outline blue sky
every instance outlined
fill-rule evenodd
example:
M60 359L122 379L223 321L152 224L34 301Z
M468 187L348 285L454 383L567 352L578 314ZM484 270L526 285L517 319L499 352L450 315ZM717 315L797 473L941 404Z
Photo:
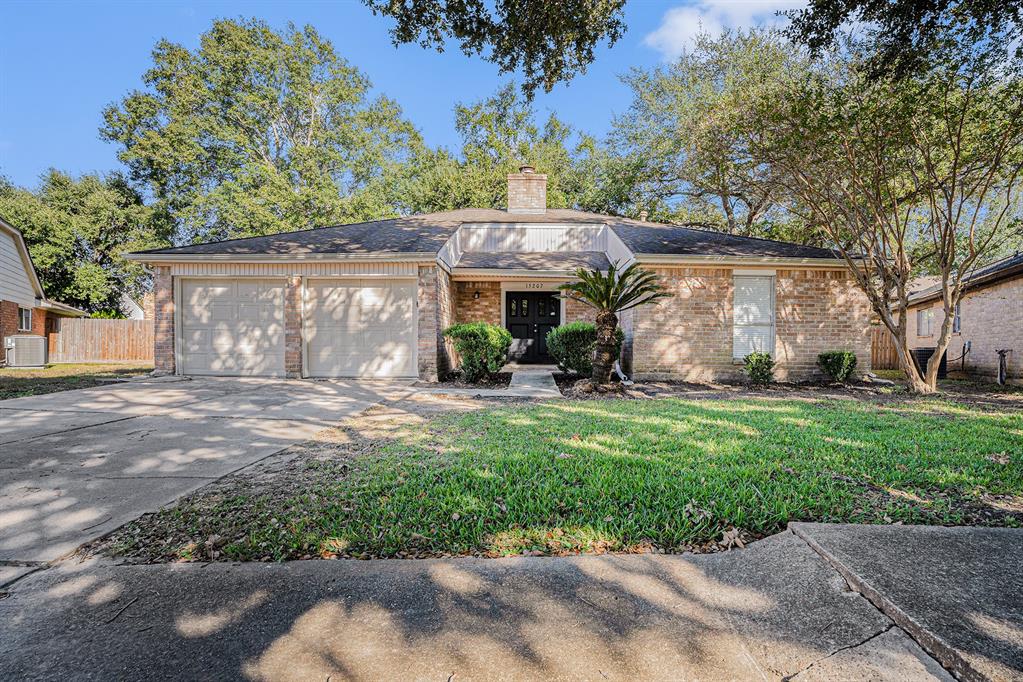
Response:
M464 56L457 48L441 54L412 45L395 48L389 38L390 19L373 15L359 0L331 2L59 2L7 0L0 2L0 23L5 29L0 45L0 173L18 184L32 187L49 166L76 173L117 169L116 148L98 138L102 107L141 85L141 76L150 64L150 51L157 40L164 37L192 48L215 17L260 17L275 26L310 24L331 41L338 52L369 76L376 90L396 100L431 145L457 146L452 109L457 102L471 102L491 94L506 81L489 62ZM612 49L603 48L586 74L536 99L538 111L553 111L575 127L602 136L614 115L628 107L629 93L617 77L633 66L650 67L679 53L701 26L708 31L775 21L774 12L802 5L802 0L685 0L673 2L630 0L626 6L627 34Z

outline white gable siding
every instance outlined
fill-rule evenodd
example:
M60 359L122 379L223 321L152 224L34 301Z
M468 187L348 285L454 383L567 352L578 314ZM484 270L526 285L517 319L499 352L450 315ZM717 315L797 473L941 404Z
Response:
M468 252L558 252L605 251L607 247L606 236L602 225L515 225L498 224L496 225L463 225L458 231L458 245L461 251Z
M0 300L13 301L24 307L33 307L35 303L35 295L29 275L26 270L13 237L6 232L0 231Z

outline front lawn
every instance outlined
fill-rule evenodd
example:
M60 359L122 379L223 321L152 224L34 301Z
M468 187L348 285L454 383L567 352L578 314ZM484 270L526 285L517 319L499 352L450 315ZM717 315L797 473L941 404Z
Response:
M137 363L79 363L77 364L53 364L40 369L26 369L0 368L0 400L90 387L106 383L104 380L142 375L152 371L154 365Z
M384 427L378 422L354 423L347 445L316 445L273 476L257 474L232 478L124 529L112 540L117 551L149 560L184 558L278 559L312 556L422 556L469 553L493 556L528 552L629 551L657 548L673 551L712 543L734 527L748 539L782 530L788 521L1021 525L1023 514L1023 414L1010 411L988 411L936 400L881 404L848 400L668 400L559 402L432 416L422 423L398 419Z

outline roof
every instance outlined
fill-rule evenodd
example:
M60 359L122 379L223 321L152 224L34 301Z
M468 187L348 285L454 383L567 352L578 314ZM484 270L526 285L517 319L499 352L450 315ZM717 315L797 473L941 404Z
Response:
M604 252L469 252L462 255L454 267L471 269L544 270L572 271L582 268L606 270L611 266Z
M731 235L712 231L653 223L568 209L549 209L543 214L510 213L504 210L468 208L444 212L303 230L285 233L138 252L136 259L149 260L148 256L229 256L340 254L364 255L379 254L413 254L436 255L453 233L463 224L497 223L520 224L571 224L607 225L634 254L659 255L813 259L839 259L838 255L830 250L771 240Z
M715 255L745 257L806 258L839 259L839 255L832 250L766 239L733 235L719 232L615 218L608 224L630 250L638 254L677 255Z
M63 315L80 317L89 314L84 311L65 304L47 299L45 292L39 279L23 236L19 230L0 217L0 230L9 233L13 239L34 292L37 296L38 306Z
M1023 276L1023 253L1017 253L1012 256L1003 259L976 271L965 279L965 289L967 290L1019 276ZM940 283L910 293L909 300L910 304L922 303L942 296L942 287Z

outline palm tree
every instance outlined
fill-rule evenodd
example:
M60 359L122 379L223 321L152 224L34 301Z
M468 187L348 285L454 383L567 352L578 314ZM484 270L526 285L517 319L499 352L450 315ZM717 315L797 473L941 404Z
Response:
M596 386L608 384L615 359L615 333L618 323L618 313L671 295L657 283L657 275L642 268L635 263L620 271L620 264L616 262L611 264L606 274L598 270L578 269L575 274L579 281L562 285L558 288L564 292L563 297L581 302L597 310L596 323L596 340L591 381Z

